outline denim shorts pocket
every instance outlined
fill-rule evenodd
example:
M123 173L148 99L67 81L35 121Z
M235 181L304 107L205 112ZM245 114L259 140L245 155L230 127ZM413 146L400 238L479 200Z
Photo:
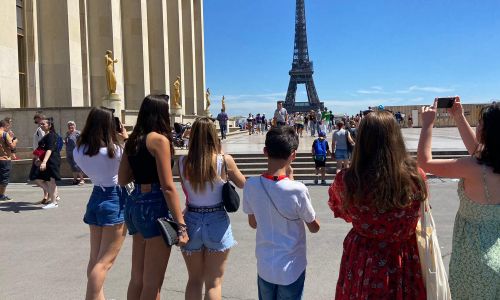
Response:
M218 214L212 218L207 225L208 233L208 238L211 242L216 243L223 243L231 234L229 217L225 211L224 214Z

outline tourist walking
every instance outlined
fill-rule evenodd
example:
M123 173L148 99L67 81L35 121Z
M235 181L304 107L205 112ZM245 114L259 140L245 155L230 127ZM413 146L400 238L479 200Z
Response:
M12 140L18 142L18 140L14 133L12 129L13 125L13 119L10 117L6 117L5 119L4 117L5 125L5 131L8 133ZM13 148L15 149L11 149L11 160L17 160L20 158L17 158L16 153L16 147Z
M261 119L262 118L261 128L261 132L263 135L266 131L267 133L267 124L268 120L266 118L265 114L262 114L262 115Z
M277 106L277 108L274 113L274 122L275 122L277 127L285 126L287 124L288 120L288 115L287 110L283 107L283 103L282 101L278 101Z
M320 131L318 135L318 138L313 142L312 147L312 154L315 165L316 177L314 180L314 184L318 184L319 174L321 174L321 184L326 184L326 163L327 157L331 155L330 149L327 141L325 132Z
M12 199L5 194L10 179L10 175L12 168L12 152L15 148L17 143L17 139L13 138L8 132L8 123L4 120L0 120L0 203L2 202L11 201Z
M332 147L333 151L332 158L336 160L336 172L338 173L341 169L349 167L349 163L348 142L350 145L354 145L354 142L351 137L348 133L348 131L344 129L344 122L340 121L337 124L337 130L335 130L332 136Z
M185 299L202 299L203 286L205 286L205 299L222 299L221 287L226 263L230 250L236 243L233 237L229 218L222 201L222 189L225 182L230 179L241 189L245 183L245 177L239 170L233 158L229 155L222 154L219 145L215 127L212 121L206 117L200 117L192 125L191 142L187 156L179 157L179 172L187 206L184 217L188 230L189 242L181 248L188 272L189 277L186 287Z
M39 124L44 133L44 135L39 142L37 147L34 152L34 159L30 174L30 180L35 180L39 186L41 186L44 191L47 191L47 198L42 199L41 204L46 204L43 209L57 208L59 199L56 181L61 180L60 173L60 165L61 161L59 145L59 137L55 130L53 117L52 119L51 117L41 120Z
M126 197L125 189L118 185L118 170L123 152L123 147L119 141L118 134L127 139L127 132L122 128L119 134L116 129L112 112L108 109L93 107L88 115L83 132L79 136L71 151L73 163L78 164L84 172L88 175L94 186L87 205L83 221L90 226L90 256L87 269L87 280L86 300L92 300L105 299L103 288L107 273L111 269L124 241L126 234L126 228L124 224L124 209ZM75 135L74 122L70 121L67 127L74 127L68 131ZM70 139L73 144L73 139L67 136L66 140Z
M83 176L83 172L75 161L73 155L73 151L76 147L77 141L80 136L80 131L76 130L76 123L73 121L68 121L67 125L68 129L64 140L66 149L66 160L71 169L73 177L72 185L83 185L85 182Z
M308 123L310 131L312 137L315 137L316 127L316 115L314 111L315 110L311 110L308 115L308 119L309 121Z
M304 115L301 113L297 113L295 117L295 119L296 133L297 133L299 137L301 137L303 136L304 124Z
M352 223L353 227L344 240L343 252L336 289L335 299L426 299L426 291L423 280L415 232L421 204L427 197L427 191L424 172L418 168L415 160L407 154L401 130L390 112L378 111L368 115L360 122L358 140L359 145L355 148L351 167L339 172L329 190L329 205L336 217Z
M33 139L32 148L34 152L38 147L40 140L44 137L45 133L42 129L40 125L41 121L46 118L43 114L39 113L36 113L33 118L35 123L37 127L33 135ZM41 188L43 192L43 196L41 201L36 202L36 204L47 204L48 200L48 192L45 188L45 185L41 186L39 185L37 181L35 181L35 184ZM37 168L39 166L35 166L35 162L38 157L35 154L32 163L32 167L30 173L31 174L32 174L34 170L32 169Z
M256 230L256 251L258 279L258 297L262 300L289 299L302 299L307 264L306 253L306 238L304 222L311 233L318 232L320 228L307 188L303 183L289 179L291 172L291 162L295 159L300 139L291 127L277 127L271 129L266 136L264 152L268 159L268 170L260 176L249 178L245 185L243 193L243 210L248 216L249 225Z
M221 109L221 111L217 116L217 118L216 118L219 123L220 130L221 134L221 139L226 139L227 127L228 116L225 112L225 109Z
M174 152L169 114L168 95L149 95L142 102L137 118L137 122L125 146L125 151L120 164L118 180L119 185L124 186L134 180L135 188L126 202L125 213L125 219L129 232L133 236L131 277L127 294L127 299L160 299L160 292L171 251L171 247L167 246L162 237L156 222L158 218L171 216L174 221L178 223L179 227L178 235L179 239L178 246L184 246L189 239L180 206L178 194L173 180L171 165Z
M261 117L260 113L257 113L256 118L255 116L255 121L257 134L260 134L261 132L262 117Z
M425 107L421 109L422 127L418 149L418 161L424 170L438 176L452 178L460 178L458 185L458 194L460 205L455 220L453 233L452 250L449 268L449 280L452 299L500 299L500 140L498 136L500 129L500 104L496 103L486 106L481 110L475 133L468 123L459 97L456 97L452 108L447 111L453 117L466 148L471 156L458 159L432 159L432 130L437 112L437 102L431 107Z

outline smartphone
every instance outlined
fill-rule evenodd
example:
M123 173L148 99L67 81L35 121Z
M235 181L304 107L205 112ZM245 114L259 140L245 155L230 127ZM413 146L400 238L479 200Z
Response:
M118 117L114 117L115 127L116 131L120 133L121 131L121 123Z
M455 101L455 97L444 97L442 98L437 98L437 108L451 108L453 105Z

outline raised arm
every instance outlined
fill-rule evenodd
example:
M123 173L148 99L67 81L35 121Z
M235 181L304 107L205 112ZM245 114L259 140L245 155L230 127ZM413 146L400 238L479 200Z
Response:
M448 111L454 119L462 139L466 148L470 155L474 154L477 148L478 144L474 130L471 127L465 117L464 113L463 108L460 101L460 97L456 97L455 102L452 107Z

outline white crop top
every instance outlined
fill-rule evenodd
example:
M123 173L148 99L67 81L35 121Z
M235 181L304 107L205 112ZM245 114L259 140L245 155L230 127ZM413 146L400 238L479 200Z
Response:
M212 187L209 181L206 182L204 192L200 193L196 193L193 189L189 181L184 175L184 155L179 158L180 175L182 179L183 183L183 190L186 197L186 201L189 206L196 207L202 207L213 206L221 204L222 200L222 188L225 182L221 177L222 169L224 161L223 156L219 154L217 157L217 177L214 182Z
M79 147L75 147L73 151L74 160L80 168L91 180L94 185L105 187L110 187L118 184L118 171L123 152L122 148L118 146L115 146L115 158L108 158L108 152L106 147L101 147L98 154L91 157L84 154L85 148L85 144Z

